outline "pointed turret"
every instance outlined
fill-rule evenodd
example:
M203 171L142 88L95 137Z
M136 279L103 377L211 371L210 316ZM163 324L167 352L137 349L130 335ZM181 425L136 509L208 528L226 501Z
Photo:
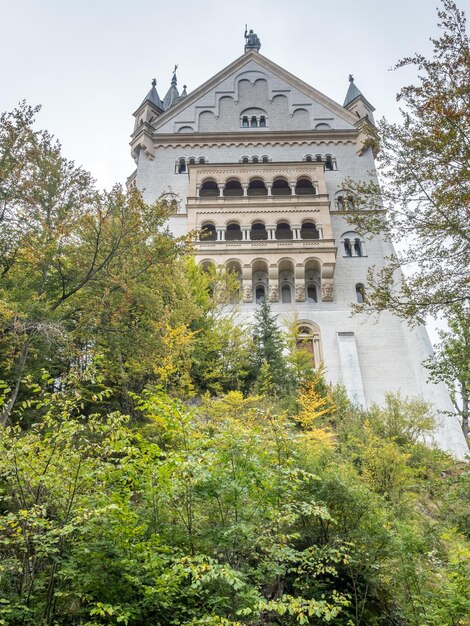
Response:
M139 107L134 113L135 121L134 132L141 126L145 124L150 124L163 113L163 104L156 89L157 82L155 78L151 82L151 88Z
M162 110L163 110L163 104L156 89L157 80L154 78L151 83L152 87L144 99L142 103L143 104L148 101Z
M349 86L343 106L356 115L359 120L365 118L373 124L375 124L373 114L375 109L367 99L363 95L359 89L355 84L353 75L349 74Z
M169 109L175 102L179 97L179 93L177 87L177 82L176 71L178 66L175 65L172 78L170 87L168 91L163 100L163 107L165 111Z

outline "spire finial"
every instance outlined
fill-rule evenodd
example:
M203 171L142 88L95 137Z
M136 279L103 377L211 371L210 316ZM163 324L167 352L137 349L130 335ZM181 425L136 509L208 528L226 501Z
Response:
M153 78L151 82L152 86L152 87L156 87L157 82L155 78Z
M178 63L177 65L176 63L173 71L173 75L171 83L172 85L176 86L177 82L176 73L178 67Z
M354 78L352 74L349 74L349 81L350 83L354 82Z

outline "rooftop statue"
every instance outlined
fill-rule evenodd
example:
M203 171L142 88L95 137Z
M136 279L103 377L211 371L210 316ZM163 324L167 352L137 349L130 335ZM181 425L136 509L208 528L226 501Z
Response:
M259 51L261 44L259 37L251 29L248 33L247 26L245 24L245 31L244 35L245 39L245 52L252 49Z

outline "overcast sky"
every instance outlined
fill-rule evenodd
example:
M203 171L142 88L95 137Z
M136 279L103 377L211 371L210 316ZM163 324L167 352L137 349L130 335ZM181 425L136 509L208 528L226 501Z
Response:
M401 85L413 81L414 73L410 70L388 71L397 60L416 51L430 53L429 37L437 32L436 0L240 0L233 2L218 0L185 0L166 2L158 0L0 0L2 28L0 55L2 62L0 90L0 110L10 110L22 99L43 106L37 125L46 128L62 142L64 155L91 171L101 187L109 188L114 182L124 182L134 168L128 144L133 125L132 114L148 91L152 77L157 78L157 88L162 99L168 89L174 64L178 63L178 88L187 83L190 92L243 53L245 23L257 33L262 43L261 53L335 100L342 104L348 85L348 74L353 72L357 85L377 110L376 115L394 119L398 111L395 96ZM470 0L460 0L459 6L470 12Z

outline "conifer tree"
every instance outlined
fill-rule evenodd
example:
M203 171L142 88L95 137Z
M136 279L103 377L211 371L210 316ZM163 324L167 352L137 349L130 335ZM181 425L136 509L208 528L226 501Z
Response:
M288 385L289 379L286 360L283 354L285 343L282 333L277 324L277 315L273 314L268 302L263 299L255 315L255 320L253 337L254 341L254 350L252 362L255 380L262 385L265 392L269 389L275 391L284 388Z

